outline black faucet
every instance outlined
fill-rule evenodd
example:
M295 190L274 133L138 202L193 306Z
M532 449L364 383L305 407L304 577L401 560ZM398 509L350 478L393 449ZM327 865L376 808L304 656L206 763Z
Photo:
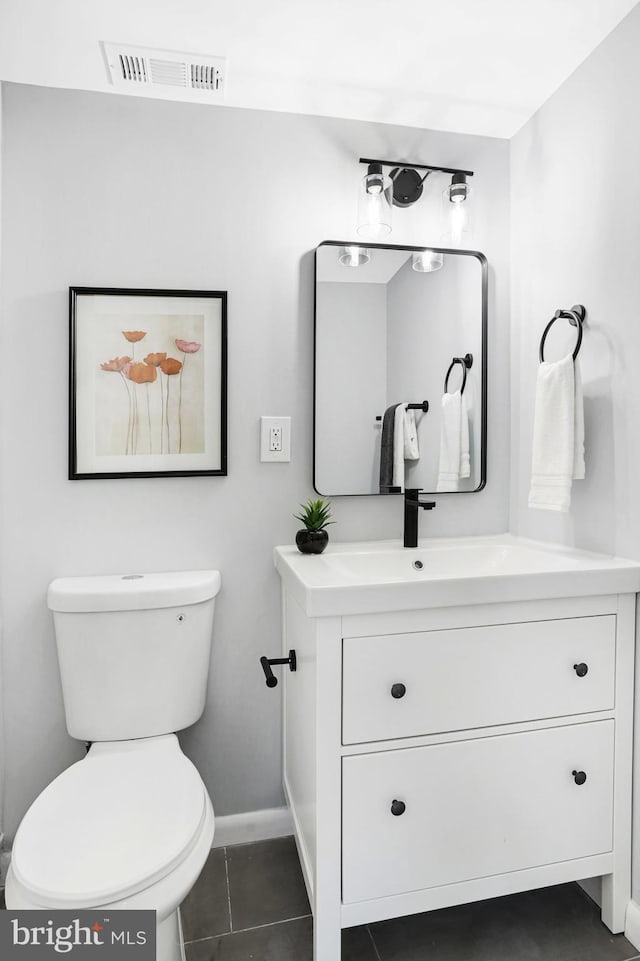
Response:
M420 489L410 489L405 489L404 496L404 548L414 548L418 546L418 512L420 508L430 510L436 508L436 503L432 501L421 501L419 497L420 493Z

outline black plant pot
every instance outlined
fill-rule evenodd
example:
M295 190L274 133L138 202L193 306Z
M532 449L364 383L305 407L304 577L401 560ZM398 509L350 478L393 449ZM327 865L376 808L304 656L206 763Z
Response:
M296 534L296 543L298 550L304 554L319 554L324 551L328 543L329 539L327 531L324 529L314 531L305 529L301 529Z

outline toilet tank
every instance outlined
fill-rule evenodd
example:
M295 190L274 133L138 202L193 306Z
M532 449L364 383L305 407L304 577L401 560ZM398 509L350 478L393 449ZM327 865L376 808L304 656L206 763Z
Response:
M176 732L194 723L203 713L206 695L215 599L222 581L218 571L181 572L56 578L48 588L48 605L53 614L67 728L72 737L89 741L129 740Z

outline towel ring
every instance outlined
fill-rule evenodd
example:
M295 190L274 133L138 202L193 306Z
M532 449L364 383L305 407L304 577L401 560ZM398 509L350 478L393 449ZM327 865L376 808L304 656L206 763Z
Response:
M573 359L575 362L581 346L583 333L583 326L586 316L586 310L583 305L575 305L569 310L558 309L545 328L541 338L539 350L539 359L541 363L544 361L544 346L548 332L557 319L563 318L569 320L569 323L577 328L577 341L573 353Z
M471 368L473 364L473 358L472 354L468 353L463 357L454 357L446 373L444 384L444 394L448 393L448 385L449 377L455 365L460 364L463 370L463 378L460 390L461 394L463 393L466 385L467 375L467 370Z

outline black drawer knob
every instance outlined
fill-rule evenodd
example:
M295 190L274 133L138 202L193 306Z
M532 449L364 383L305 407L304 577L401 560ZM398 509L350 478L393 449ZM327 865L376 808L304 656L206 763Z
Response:
M587 776L585 772L581 771L573 770L572 775L576 784L578 785L582 785L587 781Z
M396 800L394 799L391 805L391 811L392 815L396 816L400 816L405 812L406 808L406 804L402 801Z
M575 670L578 677L584 677L588 672L588 664L584 663L573 664L574 671Z
M396 699L402 698L406 693L406 686L402 683L394 683L391 688L391 696Z

